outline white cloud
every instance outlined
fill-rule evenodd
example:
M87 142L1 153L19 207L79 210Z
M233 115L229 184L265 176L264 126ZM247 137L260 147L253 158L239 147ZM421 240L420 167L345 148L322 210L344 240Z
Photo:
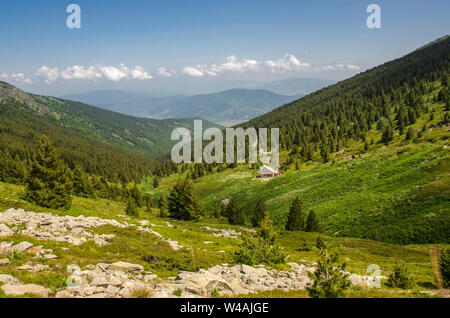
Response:
M351 64L337 63L332 63L325 65L315 65L299 60L294 54L286 54L282 58L271 60L260 61L253 59L239 59L234 55L229 55L224 63L212 64L200 64L193 66L187 66L182 69L181 73L192 77L215 76L223 73L266 72L276 73L295 72L321 72L344 71L356 71L361 70L359 66ZM137 66L130 68L123 64L116 66L98 64L88 65L89 66L77 65L70 66L61 71L56 67L52 68L44 65L35 72L34 76L49 84L59 79L66 80L88 80L97 81L101 79L117 82L125 79L140 80L148 80L154 77L141 66ZM29 84L32 82L30 78L26 77L23 73L9 74L3 72L0 75L0 79ZM173 77L176 73L174 70L170 71L164 67L159 67L156 72L159 77L168 78Z
M195 67L188 66L183 69L182 73L190 76L197 77L201 77L205 75L205 73L200 64L199 66Z
M43 66L37 70L35 74L36 77L39 77L44 79L44 82L48 83L48 84L52 82L53 81L57 80L59 76L59 72L57 67L53 68L50 68L46 66Z
M200 77L205 75L214 76L224 72L236 72L255 71L258 69L259 63L257 60L244 59L240 62L234 55L230 55L232 56L227 57L227 62L220 64L215 64L209 65L205 64L201 64L194 66L188 66L183 69L182 73L191 76L196 77Z
M264 64L272 73L283 73L287 71L306 70L308 70L311 66L311 64L304 62L302 62L296 58L293 54L286 54L284 57L275 61L271 60L265 61Z
M62 79L67 80L97 80L103 77L102 73L99 72L95 66L90 66L86 68L84 66L74 65L72 66L67 68L63 71L60 74Z
M242 61L238 61L238 60L234 55L230 55L232 56L227 57L227 62L219 65L213 64L211 67L211 71L215 73L226 72L224 71L239 72L243 72L249 70L257 70L259 62L255 60L245 59Z
M152 79L152 76L148 73L141 67L140 66L136 66L134 70L131 70L131 76L133 79L137 79L142 80Z
M220 73L229 72L238 72L240 73L250 71L262 71L267 70L273 73L279 73L289 71L307 70L311 68L311 64L299 61L293 54L286 54L284 57L277 60L269 60L261 62L254 59L245 59L240 60L233 55L227 57L227 61L225 63L219 64L206 65L188 66L183 69L183 73L191 76L198 77L206 75L214 76Z
M115 81L119 81L124 78L128 76L126 72L130 70L127 70L129 69L123 70L124 66L122 64L120 69L112 66L103 66L99 68L99 69L108 80Z
M158 67L157 73L159 76L167 78L172 77L173 74L170 72L164 67L160 67L159 69Z
M18 83L31 84L31 80L22 73L14 73L16 74L11 74L10 77L12 80Z
M30 84L32 83L31 79L27 77L22 73L18 73L10 74L10 75L4 72L3 71L0 75L0 79L5 80L10 80L10 82L13 82L26 84Z
M102 78L113 81L119 81L123 79L132 79L143 80L152 79L152 77L142 66L136 66L133 70L122 64L118 66L120 67L100 65L92 65L88 66L78 65L69 66L64 70L58 73L58 67L50 68L46 66L41 67L36 71L35 76L44 78L44 82L49 83L59 78L66 80L91 80L96 81Z
M353 70L360 70L360 67L355 65L349 64L347 66L348 69Z
M334 71L351 70L359 70L360 68L360 67L355 65L349 64L346 65L342 63L336 63L332 64L329 64L321 67L320 69L323 71Z

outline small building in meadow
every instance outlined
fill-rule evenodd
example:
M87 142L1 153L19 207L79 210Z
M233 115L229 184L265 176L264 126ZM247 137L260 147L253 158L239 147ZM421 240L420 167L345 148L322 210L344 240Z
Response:
M273 168L266 165L262 165L259 172L261 178L271 178L279 176L280 174L278 170L278 168Z

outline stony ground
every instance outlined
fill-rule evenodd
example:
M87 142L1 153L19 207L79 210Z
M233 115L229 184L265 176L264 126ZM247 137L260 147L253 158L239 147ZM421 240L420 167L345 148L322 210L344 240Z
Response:
M14 253L25 253L32 256L32 260L20 265L15 269L35 273L52 271L51 265L39 263L43 260L50 261L59 258L50 250L24 240L18 243L4 241L0 243L0 288L6 296L21 296L27 294L32 294L44 297L92 297L96 298L127 297L208 297L218 295L243 295L260 291L279 290L303 290L309 282L308 273L314 269L312 262L304 261L303 265L291 261L289 270L278 270L261 266L234 265L222 264L194 272L180 271L176 277L162 279L150 271L146 271L142 265L122 261L111 263L101 263L85 265L82 269L75 265L67 269L67 285L57 290L50 290L37 284L25 284L10 274L2 274L2 267L12 264L9 258L14 257ZM174 250L181 249L182 245L158 233L149 222L144 220L136 224L95 217L74 216L61 216L48 213L27 212L21 209L10 209L0 214L0 237L7 238L15 234L30 238L34 241L51 241L67 243L76 246L92 241L99 246L106 246L115 234L96 234L95 228L107 225L119 228L135 227L139 231L151 233L159 240L165 241ZM204 227L213 237L236 238L242 233L232 229L220 229L209 227ZM351 282L356 285L366 285L370 277L349 273ZM166 222L167 227L174 227L170 223ZM252 231L243 227L241 231Z

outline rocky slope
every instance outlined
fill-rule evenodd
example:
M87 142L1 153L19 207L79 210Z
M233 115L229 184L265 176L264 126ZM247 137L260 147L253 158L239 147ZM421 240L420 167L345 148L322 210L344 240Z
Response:
M87 265L82 268L70 265L67 271L67 286L53 291L37 284L25 284L13 276L2 273L2 267L10 265L9 257L15 253L25 253L33 256L31 260L19 266L17 270L36 273L45 273L58 269L58 265L52 263L59 257L50 249L45 249L41 246L25 241L14 244L3 240L0 244L0 288L6 296L22 296L26 294L33 294L43 297L86 297L101 298L124 297L175 297L181 294L184 297L209 297L215 294L234 296L269 290L304 290L309 282L308 273L314 269L314 264L306 261L302 265L291 261L289 270L278 270L265 267L261 265L253 267L245 265L233 265L223 264L194 272L180 271L177 276L170 279L160 279L155 274L145 270L142 265L122 261L111 263L100 263ZM134 227L138 230L152 233L159 240L164 240L174 249L183 248L180 244L164 237L152 229L149 222L141 221L138 225L114 220L80 216L76 217L55 215L50 213L27 212L21 209L10 209L0 214L0 237L4 239L18 234L39 241L52 241L78 246L90 241L100 246L109 244L108 240L113 238L114 234L96 234L92 229L105 225L121 228ZM223 235L234 239L242 233L234 231L228 232L213 228L208 228L212 236ZM365 285L371 277L351 274L350 279L353 284Z

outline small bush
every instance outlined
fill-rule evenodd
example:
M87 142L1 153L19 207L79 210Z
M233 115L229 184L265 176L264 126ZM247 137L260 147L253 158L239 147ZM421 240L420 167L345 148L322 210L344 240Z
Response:
M182 289L181 288L177 288L179 289L174 290L172 294L177 297L181 297L182 293Z
M395 265L394 268L393 273L390 274L387 283L387 285L394 288L409 289L413 288L415 284L413 279L411 278L409 273L407 269L404 265Z
M337 267L332 265L338 260L338 255L335 253L331 253L325 249L321 250L321 257L318 263L315 271L308 274L312 281L307 288L308 291L311 297L316 298L336 298L343 295L350 286L352 284L348 278L348 274L345 273L345 264Z
M190 252L181 250L182 251L178 251L177 255L172 257L168 256L164 256L148 255L142 257L141 259L146 262L152 264L154 268L161 269L183 271L197 271L199 268L195 266L193 258Z
M263 263L270 264L277 264L284 263L286 257L279 246L275 246L276 233L273 227L272 221L271 221L267 212L266 213L264 218L261 222L261 226L256 235L254 236L245 232L241 237L242 241L241 248L232 255L233 260L237 263L241 263L251 265Z
M153 292L151 290L144 288L136 288L132 290L130 298L150 298L153 296Z
M320 250L326 249L326 245L325 244L321 238L322 237L318 236L316 242L316 247Z
M221 296L219 294L220 290L221 289L217 288L215 289L211 292L211 296L213 297L217 297Z
M309 244L308 244L306 240L303 240L303 241L299 249L297 250L300 251L311 251L312 249Z
M14 251L11 252L6 255L6 256L10 261L19 260L20 260L24 258L24 254L21 253L14 250Z
M444 286L446 288L450 288L450 248L441 251L440 263L440 267L442 275Z

